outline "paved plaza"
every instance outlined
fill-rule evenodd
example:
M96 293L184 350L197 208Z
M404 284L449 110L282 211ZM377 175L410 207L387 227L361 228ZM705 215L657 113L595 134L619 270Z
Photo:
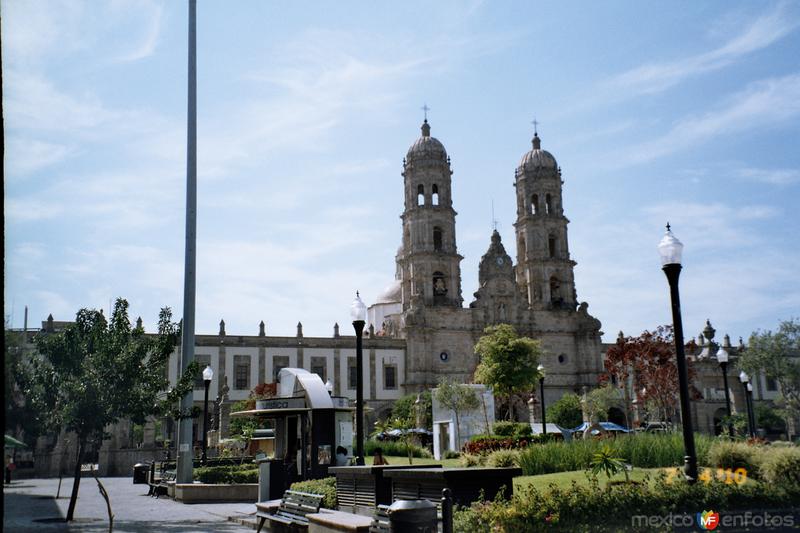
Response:
M143 484L134 485L130 477L100 478L109 495L114 516L114 532L125 533L156 532L179 533L206 532L240 533L253 530L239 523L229 521L229 517L254 520L255 507L253 503L182 504L165 497L157 499L147 496L148 486ZM28 479L16 480L10 485L4 485L4 506L3 531L10 533L33 532L108 532L108 521L106 504L99 492L97 484L92 477L83 477L75 510L75 519L71 524L55 521L66 516L72 484L72 478L63 480L59 499L55 499L59 479Z

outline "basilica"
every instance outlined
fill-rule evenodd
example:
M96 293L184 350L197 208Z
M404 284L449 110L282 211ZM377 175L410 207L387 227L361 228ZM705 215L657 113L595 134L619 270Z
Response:
M408 149L403 165L404 193L402 219L402 243L396 255L396 278L369 309L369 320L378 337L402 338L405 342L404 387L411 392L435 384L439 376L451 376L461 381L469 381L478 363L473 348L487 326L502 323L512 324L519 334L540 340L545 352L543 363L547 371L546 398L555 401L566 391L580 391L582 386L594 386L602 369L602 354L600 322L588 314L588 304L578 302L574 279L575 262L569 254L567 220L563 209L561 169L552 154L542 149L539 134L534 134L531 151L524 153L514 172L517 212L515 227L515 260L508 254L497 231L491 235L489 245L479 264L479 288L465 307L463 295L460 262L456 237L456 213L452 199L452 172L449 157L443 143L431 135L431 127L426 119L421 128L421 135Z

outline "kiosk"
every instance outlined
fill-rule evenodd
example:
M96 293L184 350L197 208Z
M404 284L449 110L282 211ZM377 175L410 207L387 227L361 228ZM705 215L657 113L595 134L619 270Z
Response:
M278 395L273 398L257 401L256 409L232 413L231 416L253 416L273 420L275 457L263 460L260 467L260 481L259 500L280 498L284 490L295 481L328 477L328 466L334 466L337 446L342 446L347 450L348 456L352 456L353 436L352 408L346 397L332 397L319 376L303 369L293 368L283 368L278 375Z

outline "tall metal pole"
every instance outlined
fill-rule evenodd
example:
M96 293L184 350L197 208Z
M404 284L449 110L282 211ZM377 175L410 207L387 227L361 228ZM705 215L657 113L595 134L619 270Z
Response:
M356 460L356 465L364 465L364 433L363 392L363 359L362 338L365 321L361 320L354 320L353 324L356 335L356 360L357 374L356 385L357 389L356 394Z
M751 385L750 383L745 385L745 393L747 398L748 418L750 422L750 429L751 437L755 439L756 435L757 426L756 419L754 413L754 406L752 390L750 389Z
M186 218L184 292L181 355L181 370L183 374L194 359L196 271L196 227L197 187L196 164L197 159L196 142L196 0L189 0L188 57L187 161ZM193 483L192 418L182 418L179 423L176 483ZM192 409L194 391L190 391L180 401L180 411L185 414Z
M675 342L680 393L680 402L685 452L684 463L684 474L689 484L697 482L698 473L697 460L690 409L687 366L685 357L683 333L678 284L679 276L682 268L680 264L672 263L664 266L663 270L667 277L670 288Z
M540 377L539 379L541 399L542 413L542 433L545 437L547 435L546 422L545 408L544 383L544 377Z
M209 388L212 380L204 380L205 389L204 398L203 432L202 450L201 463L205 466L207 459L207 442L208 420L208 402Z
M724 388L726 407L726 411L728 419L728 428L730 436L734 438L734 431L733 426L730 420L731 414L730 394L729 391L727 371L727 362L723 363L719 363L723 374Z

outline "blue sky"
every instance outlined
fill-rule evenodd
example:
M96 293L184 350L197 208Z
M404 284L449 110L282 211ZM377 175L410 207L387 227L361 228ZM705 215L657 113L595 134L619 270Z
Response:
M419 133L423 103L429 104L432 134L444 143L451 158L465 306L477 288L477 261L489 246L493 201L498 228L513 257L514 169L529 147L536 116L543 147L554 154L563 170L564 198L578 297L602 323L606 341L670 322L668 291L655 249L667 220L686 247L681 289L686 336L698 335L706 318L735 339L800 313L800 60L800 4L764 2L568 2L379 2L200 2L198 7L198 134L199 140L197 333L215 333L223 317L229 334L255 334L262 319L271 335L293 335L300 320L307 335L331 335L334 321L346 326L351 297L358 288L369 304L394 277L394 255L401 238L402 158ZM34 325L51 313L58 321L72 318L79 307L109 307L109 299L123 295L151 330L163 305L181 313L184 246L187 4L126 0L82 2L5 0L2 17L5 136L5 314L20 328L25 304Z

